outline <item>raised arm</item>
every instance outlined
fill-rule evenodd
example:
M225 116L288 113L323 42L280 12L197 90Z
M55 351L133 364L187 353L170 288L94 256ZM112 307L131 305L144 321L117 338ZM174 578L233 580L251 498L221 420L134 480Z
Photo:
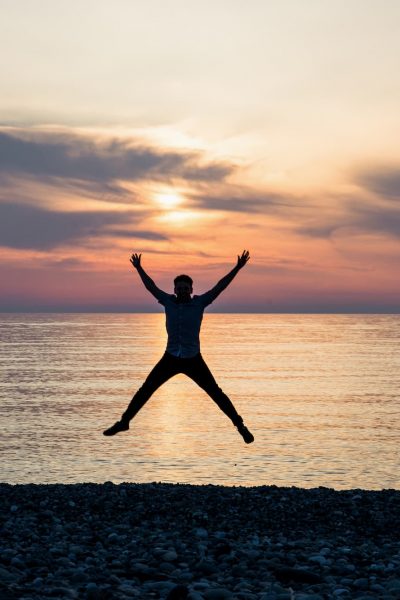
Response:
M144 285L149 292L159 300L163 299L163 296L168 296L168 294L159 289L149 275L145 271L141 265L141 254L135 253L131 255L130 261L133 266L137 271Z
M244 250L241 255L237 257L237 263L235 267L226 275L208 292L204 296L208 296L211 303L231 282L237 274L246 264L250 258L249 251Z

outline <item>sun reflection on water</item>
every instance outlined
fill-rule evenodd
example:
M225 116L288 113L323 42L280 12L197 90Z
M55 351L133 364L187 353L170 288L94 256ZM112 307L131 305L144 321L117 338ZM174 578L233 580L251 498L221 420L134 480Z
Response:
M400 487L398 471L399 454L397 435L400 424L398 409L400 374L399 316L347 315L205 315L201 350L220 387L228 394L256 437L255 443L246 447L234 427L206 394L184 375L173 378L158 390L132 423L130 431L107 440L101 431L121 416L131 398L166 349L165 318L163 314L129 315L41 315L1 315L1 416L4 427L0 440L2 455L2 479L11 483L79 481L164 481L237 485L257 485L264 484L369 488Z

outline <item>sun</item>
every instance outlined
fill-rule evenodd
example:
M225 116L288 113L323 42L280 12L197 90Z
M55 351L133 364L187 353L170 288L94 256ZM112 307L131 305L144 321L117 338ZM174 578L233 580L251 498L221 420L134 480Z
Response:
M178 206L182 202L182 198L178 193L174 192L165 192L163 193L158 193L156 197L157 202L165 209L173 209Z

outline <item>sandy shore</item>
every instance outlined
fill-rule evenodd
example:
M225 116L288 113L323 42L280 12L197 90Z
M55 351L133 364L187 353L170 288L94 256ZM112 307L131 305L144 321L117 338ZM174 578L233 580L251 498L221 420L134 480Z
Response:
M291 600L400 598L400 491L392 490L379 491L284 488L265 486L251 488L160 484L106 484L18 485L0 484L1 545L0 550L0 599L77 598L99 600L127 598L158 598L198 600Z

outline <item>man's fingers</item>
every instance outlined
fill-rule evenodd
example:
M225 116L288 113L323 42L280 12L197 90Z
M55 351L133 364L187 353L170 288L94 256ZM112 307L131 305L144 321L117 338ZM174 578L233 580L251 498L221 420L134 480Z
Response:
M249 251L247 250L243 250L241 256L238 255L237 257L238 259L238 263L240 266L244 266L246 264L250 257Z

